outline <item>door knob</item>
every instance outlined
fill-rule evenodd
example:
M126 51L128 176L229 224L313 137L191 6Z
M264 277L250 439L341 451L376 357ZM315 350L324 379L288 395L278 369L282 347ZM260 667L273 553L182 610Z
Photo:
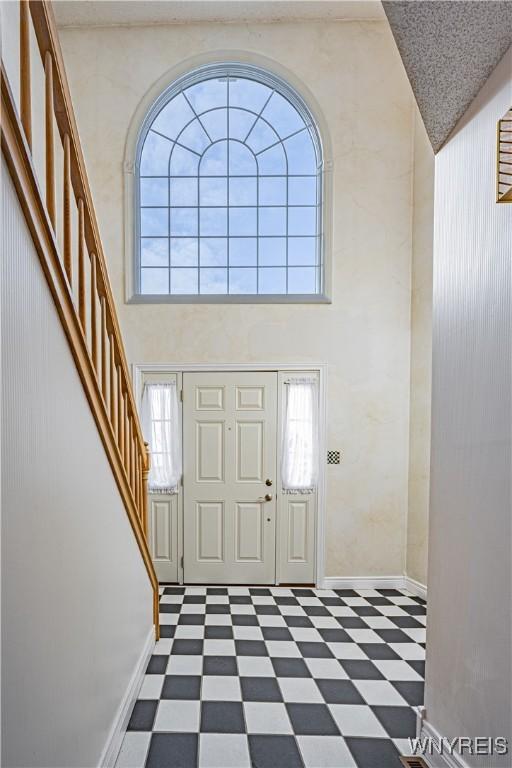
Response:
M268 492L265 496L265 501L269 502L270 501L271 501L273 497L272 494L268 494Z
M267 479L265 482L266 486L272 486L272 481L271 479Z

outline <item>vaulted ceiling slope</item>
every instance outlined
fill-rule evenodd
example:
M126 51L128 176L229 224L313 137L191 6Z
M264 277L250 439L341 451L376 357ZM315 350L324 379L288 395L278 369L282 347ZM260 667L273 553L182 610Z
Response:
M310 20L386 20L379 0L58 0L53 4L58 27L109 26L126 26L156 24L177 24L215 22L223 23Z
M453 129L512 42L512 0L506 0L383 0L383 6L409 78L430 140L435 153L441 148Z

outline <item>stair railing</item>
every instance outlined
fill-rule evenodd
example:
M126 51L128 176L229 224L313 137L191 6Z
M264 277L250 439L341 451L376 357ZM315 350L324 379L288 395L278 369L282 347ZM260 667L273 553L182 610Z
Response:
M46 0L19 0L19 108L16 104L3 61L1 72L1 139L2 149L82 383L150 580L153 592L153 614L157 639L159 635L158 604L158 582L153 566L147 538L148 478L150 458L142 433L98 227L51 4ZM44 104L44 185L40 184L34 161L33 140L31 37L34 33L44 72L44 93L40 101ZM62 169L58 183L56 169L56 149L61 151Z

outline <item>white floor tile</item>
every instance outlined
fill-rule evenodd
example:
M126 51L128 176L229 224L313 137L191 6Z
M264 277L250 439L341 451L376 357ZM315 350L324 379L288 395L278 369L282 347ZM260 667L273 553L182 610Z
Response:
M289 630L294 640L294 641L307 642L321 642L323 641L321 636L317 629L310 628L296 627L290 627Z
M235 644L233 640L223 640L209 639L204 641L204 649L203 651L205 656L210 655L228 655L235 656Z
M330 704L329 708L342 735L348 737L387 737L386 732L372 711L369 706L359 705L348 705Z
M324 703L324 700L314 680L307 678L300 678L289 677L285 678L278 678L278 682L285 702L320 703Z
M164 680L164 675L159 675L151 674L145 676L138 694L138 699L151 699L155 700L160 698L160 696Z
M321 658L306 658L305 662L313 676L317 679L347 679L348 677L337 659Z
M278 615L259 615L258 620L261 627L267 626L271 626L286 627L286 623L283 617Z
M398 681L421 681L422 679L420 675L405 661L395 660L373 660L374 665L379 669L386 679Z
M270 658L264 657L238 656L238 668L240 676L254 676L275 677L275 673Z
M248 733L261 734L291 734L293 730L284 704L278 703L274 703L244 702L244 709Z
M407 703L394 687L388 681L372 680L354 680L353 682L359 691L366 703L372 705L397 706L407 706Z
M204 639L204 627L201 625L177 625L175 633L175 639Z
M263 640L263 634L261 628L256 626L236 626L236 624L233 628L234 639L255 640Z
M255 615L256 611L254 605L244 604L231 604L231 614L235 615L241 615L239 614L248 615Z
M346 629L346 631L353 640L357 643L384 643L384 640L376 633L370 629Z
M390 647L403 659L410 660L425 660L425 649L416 643L410 642L412 643L389 643Z
M201 696L202 700L209 701L241 701L241 694L239 678L234 676L222 675L218 676L212 675L205 675L202 679Z
M206 604L199 604L187 603L182 606L181 610L181 614L206 614Z
M268 652L271 657L277 657L296 658L302 656L295 642L287 641L266 641L266 645Z
M401 630L417 643L426 643L426 629L422 628L404 628Z
M296 739L306 768L353 768L356 764L343 738L334 736L300 736Z
M180 675L198 675L202 674L203 660L202 656L198 655L171 655L169 661L166 672L167 675L171 675L175 674Z
M349 607L345 606L329 606L328 608L332 615L335 616L348 617L352 617L357 616L357 613Z
M114 768L144 768L146 756L149 748L151 733L147 732L127 732L124 737L123 742Z
M199 742L199 768L247 768L251 765L248 746L248 740L246 735L230 734L201 734Z
M222 626L232 626L232 617L228 614L206 614L205 619L205 625L207 626L211 625Z
M366 659L368 658L361 648L355 643L345 642L347 643L326 643L336 658L341 659Z
M280 611L282 615L295 616L302 616L306 615L303 609L300 605L280 605Z
M341 627L338 621L334 618L330 616L309 616L308 618L310 619L316 629L340 629Z
M153 728L156 731L189 732L198 732L200 720L200 701L176 700L161 700L158 707Z
M382 616L364 616L364 620L367 625L372 629L396 629L396 625L392 621L386 617Z

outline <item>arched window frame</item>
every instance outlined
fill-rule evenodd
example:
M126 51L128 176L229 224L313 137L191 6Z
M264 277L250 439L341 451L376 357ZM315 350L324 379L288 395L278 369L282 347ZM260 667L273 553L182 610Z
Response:
M243 62L221 62L199 66L178 77L159 94L143 119L136 141L134 165L125 162L125 170L130 176L133 167L133 184L126 185L131 191L133 209L131 234L128 241L133 271L127 280L127 301L138 303L329 303L330 271L329 259L331 227L330 192L331 179L325 174L332 169L332 163L326 159L317 119L296 88L289 84L286 79L261 66ZM320 284L318 292L303 294L295 293L249 294L203 294L199 293L181 294L150 294L141 292L140 283L141 266L140 261L140 165L142 151L146 137L160 111L177 95L187 88L204 81L216 77L248 78L267 86L288 100L301 116L309 132L317 159L317 206L319 247L318 251ZM282 139L276 132L276 144L281 144L291 136ZM273 125L266 123L274 131Z

